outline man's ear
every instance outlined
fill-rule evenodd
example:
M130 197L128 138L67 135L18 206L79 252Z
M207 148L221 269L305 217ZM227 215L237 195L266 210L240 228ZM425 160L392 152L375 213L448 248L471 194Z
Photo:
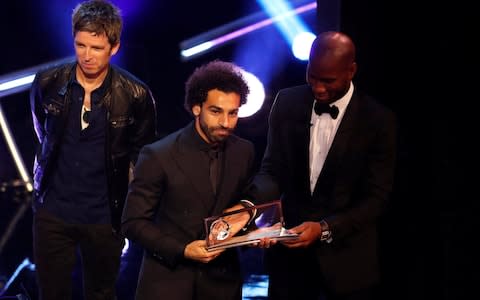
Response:
M200 115L201 109L200 105L194 105L192 108L192 112L195 117L198 117Z
M118 51L120 47L120 43L116 43L118 44L113 45L111 50L110 52L110 56L111 56L115 55Z

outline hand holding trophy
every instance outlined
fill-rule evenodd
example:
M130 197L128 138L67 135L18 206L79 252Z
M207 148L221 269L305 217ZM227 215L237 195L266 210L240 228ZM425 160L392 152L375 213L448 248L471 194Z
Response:
M297 234L290 232L284 228L284 221L280 201L274 201L263 205L245 207L241 209L233 209L225 211L222 215L209 217L204 220L207 233L207 250L227 248L258 243L263 239L270 239L281 240L298 238Z

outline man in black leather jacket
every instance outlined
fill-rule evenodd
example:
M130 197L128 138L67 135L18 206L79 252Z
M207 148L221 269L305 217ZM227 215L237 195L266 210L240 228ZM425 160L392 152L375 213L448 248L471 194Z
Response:
M50 67L37 73L31 89L30 99L34 126L39 142L34 169L34 253L40 300L71 299L72 287L71 275L75 264L77 247L81 256L85 299L115 299L115 285L124 241L118 232L120 220L128 187L130 171L136 161L140 148L156 139L156 120L155 103L148 86L126 71L110 63L110 59L119 50L122 21L118 8L106 1L88 1L78 4L73 13L72 18L76 62Z

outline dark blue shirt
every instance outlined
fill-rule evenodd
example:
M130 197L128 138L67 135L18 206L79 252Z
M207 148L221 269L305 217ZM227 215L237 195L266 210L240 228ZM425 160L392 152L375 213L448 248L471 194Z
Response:
M91 108L89 126L82 130L81 125L81 117L84 93L83 87L73 77L68 118L55 169L46 196L44 207L56 216L69 223L80 224L105 224L110 223L110 216L108 200L107 179L105 161L105 139L107 119L106 109L102 102L110 78L108 75L102 85L91 93Z

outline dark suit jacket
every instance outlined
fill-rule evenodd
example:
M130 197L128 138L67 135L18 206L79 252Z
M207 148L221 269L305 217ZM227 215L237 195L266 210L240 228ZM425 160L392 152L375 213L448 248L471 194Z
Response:
M333 232L333 242L329 244L318 242L308 251L313 252L323 276L330 287L338 291L347 291L364 287L377 281L379 276L377 252L377 240L376 223L385 206L393 185L394 169L396 150L396 127L393 113L368 97L360 95L355 91L337 131L312 196L310 192L309 177L309 156L310 122L314 98L308 84L282 90L277 95L269 117L268 142L260 171L251 190L251 196L259 202L271 200L281 195L287 228L298 225L304 221L319 221L325 218Z
M214 288L220 293L233 293L227 283L223 284L217 281L233 280L236 289L241 286L241 277L236 249L230 249L208 264L197 263L187 260L183 257L185 246L192 241L205 238L204 218L213 215L218 215L226 208L238 203L246 185L251 178L254 156L254 148L252 143L233 135L227 139L224 150L223 177L220 181L217 196L213 193L209 178L209 168L208 159L199 146L203 141L195 130L193 122L184 128L152 144L145 146L140 153L135 169L134 178L130 186L122 221L122 230L128 238L145 247L145 252L136 295L142 299L193 299L192 295L200 277L217 278ZM208 283L202 282L202 286L206 287ZM234 299L227 295L225 299Z

